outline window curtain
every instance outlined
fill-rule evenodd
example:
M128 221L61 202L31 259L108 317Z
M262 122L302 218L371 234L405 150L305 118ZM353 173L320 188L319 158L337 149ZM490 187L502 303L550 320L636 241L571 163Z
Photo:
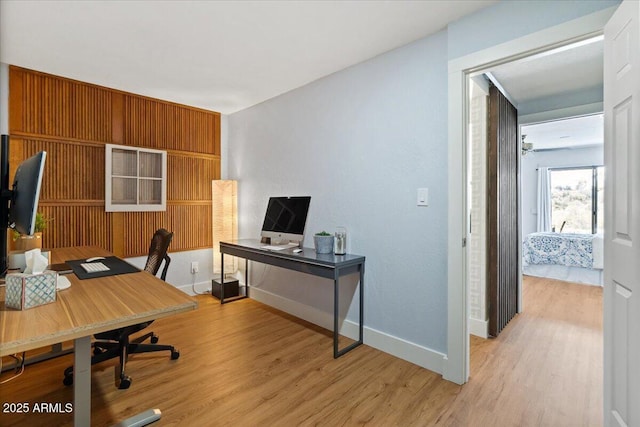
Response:
M545 167L540 167L538 170L537 206L537 232L547 232L551 231L551 192L549 174L549 168Z

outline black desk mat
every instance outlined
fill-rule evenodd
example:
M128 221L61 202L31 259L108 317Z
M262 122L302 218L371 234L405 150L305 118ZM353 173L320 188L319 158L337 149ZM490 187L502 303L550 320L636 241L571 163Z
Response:
M139 272L141 270L125 261L115 256L111 256L99 261L109 268L109 271L90 272L86 272L81 265L82 263L86 263L86 259L70 260L64 261L68 264L79 279L89 279L124 274Z

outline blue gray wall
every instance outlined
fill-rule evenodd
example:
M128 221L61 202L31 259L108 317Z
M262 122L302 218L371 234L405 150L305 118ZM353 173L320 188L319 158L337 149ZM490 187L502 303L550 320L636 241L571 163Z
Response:
M622 0L503 0L495 5L479 11L474 14L464 17L448 26L448 59L453 59L533 33L619 4Z
M322 230L332 231L337 225L348 228L348 251L367 256L365 304L365 324L368 332L398 345L433 355L447 352L447 61L618 3L614 2L513 2L507 1L451 24L447 30L382 55L228 117L228 139L227 178L238 179L240 238L258 238L268 197L283 195L312 195L305 246L312 246L312 233ZM252 273L252 282L259 291L315 309L330 312L331 297L329 283L305 275L257 266ZM416 190L420 187L429 187L429 207L416 207ZM353 309L349 319L355 319ZM437 366L426 364L437 371Z
M369 327L415 343L427 344L438 351L446 350L446 331L441 320L446 318L446 248L447 81L446 32L437 34L350 68L229 117L229 177L239 178L239 236L249 238L259 235L268 196L281 195L310 195L312 199L306 230L305 246L313 246L311 234L323 230L332 231L338 225L348 229L348 251L366 256L366 323ZM282 275L275 272L259 286L289 298L300 298L307 304L325 300L332 287L301 275ZM416 190L429 187L429 207L416 207Z

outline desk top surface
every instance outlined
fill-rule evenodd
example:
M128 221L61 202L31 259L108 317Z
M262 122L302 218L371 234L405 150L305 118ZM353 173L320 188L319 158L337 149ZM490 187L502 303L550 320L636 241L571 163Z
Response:
M241 250L248 251L269 256L307 263L332 267L353 264L363 264L365 260L364 256L352 254L337 255L333 254L319 254L315 252L314 248L302 248L302 252L294 253L292 248L277 250L271 250L263 248L267 244L255 239L242 239L232 241L220 242L221 248L225 245L228 247L233 247Z
M57 292L57 300L52 303L21 311L5 307L4 298L5 288L0 286L0 356L16 353L147 321L194 309L198 306L195 299L147 272L141 272L83 280L78 279L74 274L65 275L71 281L71 287ZM52 263L60 263L70 259L78 259L96 256L111 256L110 252L97 247L56 248L52 252Z

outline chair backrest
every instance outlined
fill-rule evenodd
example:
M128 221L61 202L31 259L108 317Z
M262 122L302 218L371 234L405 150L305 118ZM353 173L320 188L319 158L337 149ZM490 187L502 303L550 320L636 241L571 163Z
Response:
M149 272L154 275L156 275L164 259L165 263L161 275L161 279L165 281L168 267L170 262L170 258L167 254L167 252L173 236L173 232L170 232L162 228L156 231L153 236L150 244L148 256L144 270Z

